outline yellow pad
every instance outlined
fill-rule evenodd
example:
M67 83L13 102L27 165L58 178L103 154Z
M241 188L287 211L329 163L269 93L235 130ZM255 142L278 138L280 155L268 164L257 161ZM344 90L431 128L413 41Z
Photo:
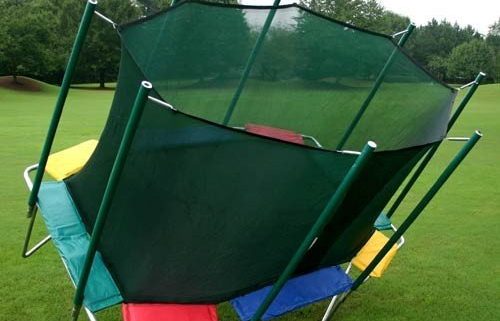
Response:
M352 261L353 265L362 271L367 267L379 252L386 243L388 242L389 238L379 231L375 231L375 232L369 240ZM370 276L375 277L381 277L390 264L396 253L398 249L395 244L386 255L379 263L376 267L371 273Z
M48 159L45 171L56 180L61 180L74 174L81 170L91 156L97 145L98 141L96 140L89 140L61 151L50 155Z

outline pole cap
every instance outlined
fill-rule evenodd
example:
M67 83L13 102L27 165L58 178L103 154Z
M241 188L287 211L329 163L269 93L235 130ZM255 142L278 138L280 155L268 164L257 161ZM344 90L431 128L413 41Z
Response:
M142 81L141 84L141 86L145 88L146 89L152 89L153 87L152 83L151 83L147 81Z

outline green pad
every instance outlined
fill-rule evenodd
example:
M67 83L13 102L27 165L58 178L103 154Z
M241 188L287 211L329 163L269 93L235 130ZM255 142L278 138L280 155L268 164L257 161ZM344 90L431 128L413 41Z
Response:
M90 238L86 230L64 182L49 182L42 184L38 198L38 204L47 227L54 243L58 250L60 255L66 266L72 280L76 284L78 281L84 262ZM90 310L95 312L115 304L122 302L122 298L117 287L102 260L101 254L97 252L85 292L85 296L84 305Z
M392 224L390 218L384 213L380 213L380 214L377 218L374 224L374 226L377 230L381 231L386 230L391 230L392 228Z

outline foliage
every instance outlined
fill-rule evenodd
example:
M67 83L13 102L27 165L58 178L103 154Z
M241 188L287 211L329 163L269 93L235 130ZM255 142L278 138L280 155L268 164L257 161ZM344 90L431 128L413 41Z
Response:
M47 46L47 44L58 44L58 40L55 34L54 26L57 20L51 9L50 1L24 1L4 0L0 2L0 9L2 13L0 26L0 30L2 37L0 44L0 74L5 74L12 75L15 82L17 80L16 76L21 74L39 77L46 73L52 72L56 67L58 60L57 46Z
M177 23L173 24L170 28L165 28L162 40L157 45L157 52L162 55L162 64L156 67L157 71L162 69L172 79L196 79L200 82L220 78L235 69L242 68L253 43L250 39L250 28L247 24L243 12L234 10L222 10L215 8L193 7L187 15L182 10L171 19L177 19ZM179 56L184 61L189 63L179 63ZM177 44L173 47L171 43Z
M172 0L134 0L135 4L139 7L144 14L145 15L150 15L155 13L159 11L164 8L169 7L171 4Z
M373 27L382 15L383 11L383 7L373 0L304 0L300 2L314 11L319 12L329 17L355 25L359 27L368 28Z
M491 46L493 49L495 53L495 64L492 76L494 77L497 82L500 81L500 17L499 20L493 24L490 28L489 32L486 39L487 44Z
M466 42L476 39L481 39L481 36L470 26L462 28L456 23L453 25L445 20L439 22L434 19L426 25L417 28L407 44L407 48L413 57L425 65L429 65L430 61L436 57L446 58L455 47Z
M319 12L331 18L349 23L359 27L390 34L405 29L410 22L408 18L386 10L374 0L302 0L301 4L306 6L314 11Z
M106 22L94 16L91 24L79 62L77 72L77 77L89 81L98 80L100 87L104 87L106 82L116 79L120 55L120 43L119 38L115 30ZM60 34L65 35L64 43L66 52L69 52L74 39L85 3L79 0L58 0L60 3L59 18L60 24ZM126 1L120 0L106 0L99 3L99 11L108 14L118 24L124 23L138 18L141 14L140 9Z
M495 54L493 48L481 39L474 39L470 41L462 44L453 49L448 59L447 66L447 73L449 78L453 78L462 81L470 81L474 79L478 71L483 71L490 75L493 70L495 62L494 61Z
M69 53L71 49L85 3L85 0L0 0L0 75L29 75L52 83L61 81ZM407 45L409 53L427 68L445 80L459 80L451 76L448 66L451 53L454 48L475 39L485 42L492 48L495 56L494 65L489 74L491 79L500 80L500 20L493 25L485 39L470 26L463 28L450 22L433 20L426 25L417 28ZM327 54L333 50L342 57L344 48L339 44L325 42L328 37L325 30L323 40L302 38L307 42L301 44L299 39L287 37L286 31L273 31L268 34L270 40L263 49L274 63L261 62L256 70L265 79L275 79L285 76L283 72L288 64L299 62L304 77L323 74L329 74L331 70L340 67ZM103 87L105 82L116 80L120 55L119 40L116 33L106 22L94 17L75 76L74 82L99 82ZM408 18L386 10L375 0L301 0L302 4L333 18L383 33L390 34L404 29L410 23ZM193 61L211 58L210 52L217 52L217 58L212 67L205 64L203 73L212 73L208 69L217 69L224 73L241 63L242 58L224 53L216 44L229 41L244 41L252 45L252 35L242 16L232 21L219 19L217 26L209 26L201 19L190 25L184 32L188 40L204 43L206 47L197 59L193 56ZM145 15L149 15L169 6L172 0L107 0L99 2L99 11L107 15L119 24ZM298 45L309 54L304 58L287 56L282 48L290 48ZM223 35L209 34L205 40L195 33L194 28L200 31L207 27L224 31ZM307 59L324 59L323 69L317 71L307 70ZM355 61L355 66L360 74L369 68ZM221 3L237 3L237 0L210 0ZM199 67L195 64L187 67L192 74ZM311 52L319 46L325 47L324 52ZM304 22L301 26L303 36L308 27ZM491 54L491 50L487 50L486 54ZM361 56L357 61L365 59Z

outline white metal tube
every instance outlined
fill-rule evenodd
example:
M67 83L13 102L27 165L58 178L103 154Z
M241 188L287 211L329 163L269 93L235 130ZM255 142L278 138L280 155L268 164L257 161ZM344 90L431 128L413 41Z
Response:
M170 104L154 97L150 96L148 96L148 99L155 103L159 104L160 105L168 108L174 111L177 111L177 109Z
M106 22L110 23L113 27L115 29L116 29L118 25L112 20L106 16L101 13L97 11L94 11L95 15L97 16Z

